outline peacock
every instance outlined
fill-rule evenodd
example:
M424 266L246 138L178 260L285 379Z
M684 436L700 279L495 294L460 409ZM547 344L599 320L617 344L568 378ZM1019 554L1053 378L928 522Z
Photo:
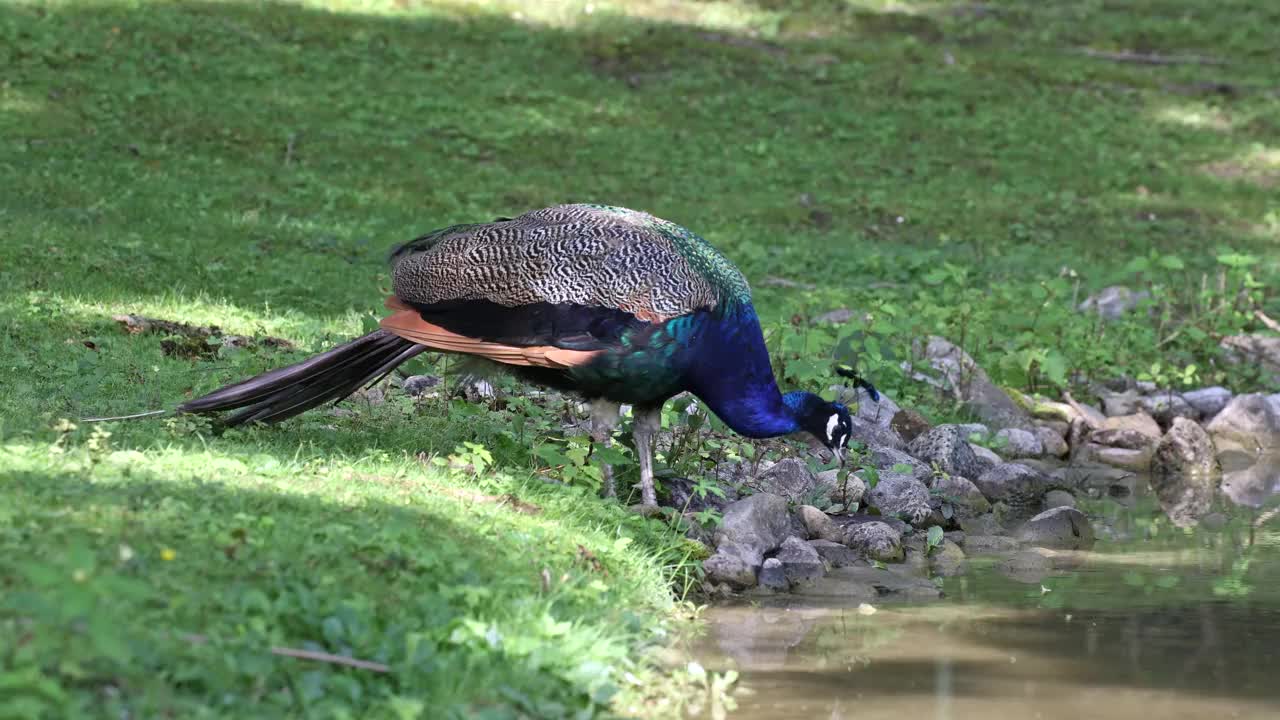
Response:
M806 391L779 391L746 278L731 262L691 230L645 212L603 204L562 204L484 223L457 224L427 233L393 249L390 256L393 294L385 299L386 314L375 331L297 363L232 384L179 405L176 411L199 414L238 411L220 420L226 426L283 420L378 382L398 366L427 350L463 354L489 361L535 385L577 395L590 403L589 433L594 441L608 444L619 421L622 403L633 406L633 444L639 467L642 506L656 506L653 465L654 442L665 401L683 392L691 393L732 430L747 438L767 438L805 432L814 437L841 461L854 428L848 407ZM605 467L603 494L616 496L612 472Z

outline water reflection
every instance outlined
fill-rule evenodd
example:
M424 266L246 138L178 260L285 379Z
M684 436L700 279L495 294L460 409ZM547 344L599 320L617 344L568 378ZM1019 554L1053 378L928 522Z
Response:
M1274 675L1280 656L1280 517L1265 523L1257 507L1277 502L1271 496L1280 491L1280 461L1224 459L1224 475L1210 485L1159 486L1126 499L1128 507L1104 498L1092 510L1108 539L1089 552L1026 550L1000 557L971 558L969 574L945 580L945 598L935 603L878 603L870 616L834 597L747 602L708 610L708 631L692 653L709 670L739 669L745 691L735 695L739 708L728 716L750 720L876 718L1103 720L1156 717L1166 720L1215 718L1280 719L1280 685ZM1037 572L1033 583L1015 569L1017 559Z

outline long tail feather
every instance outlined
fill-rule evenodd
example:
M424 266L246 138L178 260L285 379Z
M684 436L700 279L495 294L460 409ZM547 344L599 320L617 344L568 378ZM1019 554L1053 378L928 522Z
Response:
M230 426L251 422L275 422L283 420L330 401L339 402L366 384L371 385L381 380L396 367L428 348L383 330L378 330L291 366L283 367L225 387L177 406L178 412L203 413L242 409L221 422Z

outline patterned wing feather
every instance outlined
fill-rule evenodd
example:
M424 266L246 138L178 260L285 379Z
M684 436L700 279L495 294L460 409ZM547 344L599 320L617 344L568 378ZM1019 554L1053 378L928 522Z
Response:
M396 296L417 307L479 299L509 307L543 303L604 308L625 311L643 320L659 322L691 312L749 300L750 291L740 272L703 240L682 227L642 212L607 206L577 204L547 208L493 223L453 226L420 238L397 250L393 257L393 285Z

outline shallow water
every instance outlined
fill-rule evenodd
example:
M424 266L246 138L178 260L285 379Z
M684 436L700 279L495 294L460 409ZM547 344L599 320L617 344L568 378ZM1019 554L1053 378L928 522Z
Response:
M971 557L968 573L943 581L944 598L928 604L873 600L874 613L860 612L856 603L788 597L758 598L706 610L708 629L690 653L710 672L735 669L741 674L729 717L753 720L796 718L875 720L880 718L1089 720L1213 718L1280 719L1280 518L1267 519L1262 510L1237 507L1218 497L1209 516L1193 523L1172 520L1157 499L1144 493L1118 501L1100 500L1081 508L1099 514L1100 541L1089 551L1053 554L1051 571L1014 572L997 557Z

